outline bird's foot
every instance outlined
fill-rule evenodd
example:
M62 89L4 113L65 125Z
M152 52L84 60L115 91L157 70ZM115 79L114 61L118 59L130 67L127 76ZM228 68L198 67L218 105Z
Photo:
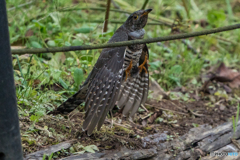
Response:
M126 76L125 81L127 80L128 74L130 78L130 72L132 67L133 67L132 63L132 59L128 67L125 71Z
M112 130L114 122L112 118L111 121L110 129L111 128Z
M148 58L146 54L145 57L144 62L138 67L139 69L140 74L144 68L146 74L147 72L148 74L147 70L144 65L147 63L147 58Z
M133 118L134 117L129 116L128 120L133 123L134 123Z
M120 124L122 123L122 119L120 117L118 120L119 125Z

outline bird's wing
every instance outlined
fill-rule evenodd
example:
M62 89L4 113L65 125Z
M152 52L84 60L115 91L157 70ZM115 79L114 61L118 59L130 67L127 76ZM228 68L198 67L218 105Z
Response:
M136 112L141 104L144 104L147 99L149 86L149 82L148 65L146 62L144 66L146 68L147 72L146 74L145 69L135 77L131 77L129 78L122 84L120 93L119 94L118 104L117 104L120 108L124 107L122 114L126 116L129 112L130 113L130 117L133 117ZM139 65L140 65L144 62L146 54L149 58L149 54L148 50L147 45L145 45L142 51L141 57L140 57L139 61ZM139 72L138 69L137 72Z
M83 124L83 129L88 131L88 135L91 135L96 125L98 125L98 131L102 125L109 110L114 106L117 99L118 93L122 79L123 71L122 66L123 68L124 55L126 47L117 47L115 48L108 48L103 50L100 55L94 67L97 72L92 78L90 83L88 87L87 95L85 103L86 114L85 115L85 120ZM121 26L115 33L109 42L127 41L128 39L127 33L121 30Z
M89 93L89 89L91 89L91 84L93 84L92 82L96 76L101 70L111 59L115 60L118 59L122 60L123 58L124 52L126 47L116 47L118 48L103 49L103 50L100 55L98 60L92 70L88 77L85 81L83 85L80 87L79 91L69 98L57 108L48 114L58 114L60 113L65 114L70 112L73 110L86 100L86 98ZM128 37L126 32L125 32L123 27L120 27L115 33L109 41L109 43L113 42L124 41L128 40ZM120 61L113 65L117 65L121 66L121 61ZM117 58L115 57L117 52L119 57ZM110 67L116 67L114 66L107 66Z

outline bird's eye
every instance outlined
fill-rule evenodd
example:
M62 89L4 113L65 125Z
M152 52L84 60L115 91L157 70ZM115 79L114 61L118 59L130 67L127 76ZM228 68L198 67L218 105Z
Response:
M133 18L136 20L138 18L137 14L136 16L135 14Z

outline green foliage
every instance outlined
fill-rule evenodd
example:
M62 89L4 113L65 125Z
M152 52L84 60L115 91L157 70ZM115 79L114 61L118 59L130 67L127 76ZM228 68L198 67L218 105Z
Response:
M94 152L99 151L98 147L96 145L92 145L84 146L78 143L74 145L75 146L70 148L71 153L76 154L82 154L86 152L92 153L96 153ZM76 152L76 149L78 151L78 152ZM79 151L78 150L82 150L80 151Z
M226 14L225 16L224 10L211 10L209 11L208 12L207 17L210 23L216 26L217 27L221 26L226 19Z
M32 47L35 48L42 48L42 45L35 41L32 41L30 42Z
M175 65L171 67L168 74L169 81L175 83L179 86L181 86L180 82L180 78L179 78L181 74L182 70L182 67L179 65Z
M54 152L53 154L52 152L50 156L48 156L48 160L52 160ZM46 154L44 154L42 160L46 160Z
M30 120L34 122L38 122L41 117L44 116L44 112L40 111L36 112L35 113L35 114L30 116Z
M193 123L191 124L195 127L199 127L199 125L197 124Z
M75 7L98 7L104 5L100 1L93 4L86 3L81 1L81 5L75 5L73 8L73 1L65 1L53 0L51 1L37 1L26 7L20 7L8 12L9 28L11 44L13 47L26 48L59 47L67 46L90 45L105 43L110 39L120 24L109 23L107 32L102 33L105 13L106 12L97 10L74 10L61 12L60 9L72 9ZM13 55L13 62L17 99L17 103L20 117L30 117L32 123L38 122L50 111L57 107L70 96L76 92L90 73L100 54L101 49L95 50L77 51L41 54L30 56L26 54L21 56ZM185 40L197 53L193 53L189 47L180 40L158 43L148 44L149 50L149 67L150 77L157 81L166 91L170 91L177 87L183 87L190 89L196 87L202 86L201 78L201 73L205 72L220 61L224 62L228 66L239 69L240 47L237 45L240 39L240 30L224 32L219 34L203 36ZM187 16L183 7L181 1L165 1L151 0L148 5L153 8L150 17L157 19L163 19L167 21L177 19L175 12L180 13L184 21L180 22L181 30L189 32L218 27L227 25L233 22L229 17L232 12L228 0L228 5L219 1L191 1L191 7L189 7L189 12L194 23L190 23L186 22ZM145 38L150 38L171 35L171 28L161 25L146 25L145 30L146 31ZM133 12L142 7L142 3L136 1L119 0L115 2L121 7ZM171 92L169 97L173 100L190 101L190 93L175 92ZM110 12L109 20L122 21L127 19L124 13ZM7 8L15 7L25 2L25 0L7 0ZM94 153L98 149L94 146L82 146L81 150ZM205 27L201 27L201 23L206 21L210 24ZM92 23L91 20L102 20L102 23ZM164 120L159 117L156 121L157 124ZM238 115L233 118L235 126ZM63 126L63 130L67 130L66 126ZM190 26L189 31L185 26ZM219 97L225 96L220 93ZM229 14L225 13L226 9ZM171 135L168 139L172 139Z
M74 77L75 87L78 88L84 79L84 77L83 70L79 68L76 68L74 71Z
M240 108L239 103L238 103L236 115L236 119L234 116L232 116L233 128L235 135L236 133L236 131L238 130L236 130L239 118L240 110ZM235 137L234 136L234 138L235 138Z
M94 151L99 151L98 147L95 145L90 145L82 148L87 152L94 153L96 152Z
M81 27L83 28L74 29L75 32L80 33L90 33L93 29L94 28Z
M46 3L33 3L30 8L25 7L9 11L9 27L12 46L17 44L31 48L51 47L72 46L87 44L106 43L120 25L110 24L106 33L102 33L103 24L89 23L90 20L102 19L105 13L101 11L92 11L89 13L82 10L59 12L56 9L72 7L71 1L53 1ZM41 108L46 112L56 107L69 96L74 93L87 77L96 61L101 50L94 50L90 51L77 51L66 53L46 54L34 55L30 61L30 57L24 58L20 57L13 61L15 73L16 86L19 107L24 111L19 113L26 115L25 111L31 109L31 115L41 110ZM195 49L200 50L201 55L195 55L180 41L171 41L168 43L163 42L164 46L153 44L149 44L150 52L150 65L149 69L153 78L166 90L170 90L178 86L185 86L194 79L194 84L198 85L198 77L201 71L207 67L216 64L220 59L227 64L237 64L238 54L231 54L232 48L227 45L223 46L224 50L218 49L212 52L211 47L216 47L224 45L214 37L207 36L207 38L201 37L196 37L193 41L185 40ZM201 16L197 18L207 19L211 26L207 27L216 27L226 25L227 20L224 11L226 9L230 12L229 6L223 6L219 10L218 3L212 2L211 5L202 4L197 7L204 8L202 12L198 14L192 14L191 17L197 19L195 15ZM172 29L165 27L147 25L145 28L146 32L146 37L156 37L169 35ZM137 2L138 6L134 7L133 2L125 1L119 5L127 6L132 12L143 5ZM124 14L120 13L111 12L110 19L119 20L126 19ZM26 1L20 0L12 0L7 2L8 7L16 6ZM182 5L177 1L173 3L163 2L163 4L157 2L158 6L166 5L172 7ZM158 10L156 7L150 16L165 14L165 9ZM240 38L227 32L223 34L225 39L238 39ZM176 9L183 13L183 18L187 18L184 8L178 7ZM55 91L50 87L57 86L61 87L61 91ZM189 12L193 13L198 10L192 2L194 9ZM168 19L175 19L174 14L172 14ZM82 7L91 7L85 4L84 2ZM149 5L156 4L153 0ZM211 63L204 63L207 59ZM29 14L24 14L26 9ZM17 22L15 19L21 19ZM44 11L40 8L44 8Z

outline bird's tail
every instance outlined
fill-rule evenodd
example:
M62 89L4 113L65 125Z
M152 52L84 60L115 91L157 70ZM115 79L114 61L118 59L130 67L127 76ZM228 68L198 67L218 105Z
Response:
M136 112L141 104L144 104L147 99L148 93L149 78L148 73L143 72L139 74L138 73L137 77L132 77L128 78L126 82L122 84L121 89L119 95L118 104L117 104L119 108L123 108L123 110L122 114L127 117L128 113L130 117L133 117Z
M81 86L80 90L71 97L69 98L57 108L54 110L48 113L49 114L65 114L69 113L79 106L79 105L85 101L87 90L87 85L82 87Z

